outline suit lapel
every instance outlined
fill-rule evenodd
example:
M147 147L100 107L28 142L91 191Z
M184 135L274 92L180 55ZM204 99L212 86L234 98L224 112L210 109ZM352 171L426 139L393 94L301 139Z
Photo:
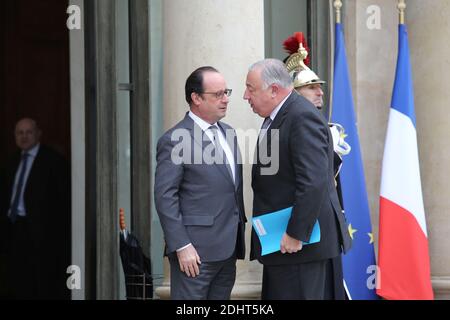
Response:
M209 152L204 153L206 148L211 148L212 141L208 137L204 132L186 112L185 118L181 124L181 126L189 130L194 142L194 144L198 144L201 148L202 163L206 163L204 157L209 156ZM226 164L222 164L212 163L225 177L228 181L234 185L232 178L226 167ZM194 145L191 147L193 148L192 152L197 152ZM218 121L219 126L222 127ZM209 161L205 164L210 163Z
M198 126L190 116L186 113L185 117L181 123L181 127L189 130L194 142L198 144L197 145L202 147L202 151L206 145L209 141L204 141L203 138L203 133L202 129Z
M268 131L275 129L279 129L286 118L287 115L290 109L292 104L296 99L297 92L293 91L289 97L285 102L277 114L275 118L270 126Z
M43 152L46 152L42 149L45 148L41 145L31 166L30 170L25 186L24 192L24 196L25 198L32 197L34 196L29 192L29 190L33 190L39 186L39 181L42 179L38 176L42 175L40 173L44 170L43 166L45 166L45 162L42 161Z
M293 90L289 97L284 103L281 108L272 122L269 128L261 141L257 141L255 160L252 169L252 179L254 179L256 174L258 170L260 170L261 165L259 156L260 148L267 148L267 151L262 150L267 155L268 150L271 150L271 131L279 129L286 118L293 102L296 100L297 93Z

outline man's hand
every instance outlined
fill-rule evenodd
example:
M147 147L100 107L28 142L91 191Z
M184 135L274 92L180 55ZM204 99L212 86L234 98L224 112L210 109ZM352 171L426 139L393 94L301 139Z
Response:
M180 270L185 273L189 277L195 277L195 276L199 275L199 266L197 265L201 264L200 258L196 250L193 245L190 245L185 248L177 252L178 261L179 261Z
M291 237L286 233L285 232L281 240L280 249L283 254L286 253L295 253L301 250L302 248L302 241L296 239Z

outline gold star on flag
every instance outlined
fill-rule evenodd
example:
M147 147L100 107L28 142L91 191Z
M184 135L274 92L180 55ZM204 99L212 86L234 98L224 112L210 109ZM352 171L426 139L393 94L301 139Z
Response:
M373 233L367 233L367 234L369 237L370 238L369 243L370 244L374 243L374 240Z
M357 229L353 229L351 224L349 224L348 229L348 231L352 239L354 239L353 234L358 231Z

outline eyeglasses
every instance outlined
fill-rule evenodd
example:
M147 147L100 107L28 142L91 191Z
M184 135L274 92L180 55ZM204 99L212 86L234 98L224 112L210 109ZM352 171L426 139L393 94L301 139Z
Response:
M214 96L218 99L222 99L224 96L225 94L227 97L231 96L232 90L233 89L226 89L222 91L212 92L204 92L199 94L209 94L216 95Z

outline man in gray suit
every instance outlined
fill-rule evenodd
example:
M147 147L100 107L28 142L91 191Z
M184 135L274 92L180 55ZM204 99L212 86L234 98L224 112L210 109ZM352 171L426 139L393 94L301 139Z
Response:
M171 299L210 299L218 300L229 299L236 275L236 259L243 259L245 255L244 226L246 221L243 200L242 169L235 131L228 125L220 121L226 114L231 89L227 89L224 77L214 68L207 66L196 69L187 79L185 89L186 100L190 108L184 119L169 130L159 139L157 147L157 164L154 187L156 207L163 230L166 244L165 253L169 259L171 271Z

